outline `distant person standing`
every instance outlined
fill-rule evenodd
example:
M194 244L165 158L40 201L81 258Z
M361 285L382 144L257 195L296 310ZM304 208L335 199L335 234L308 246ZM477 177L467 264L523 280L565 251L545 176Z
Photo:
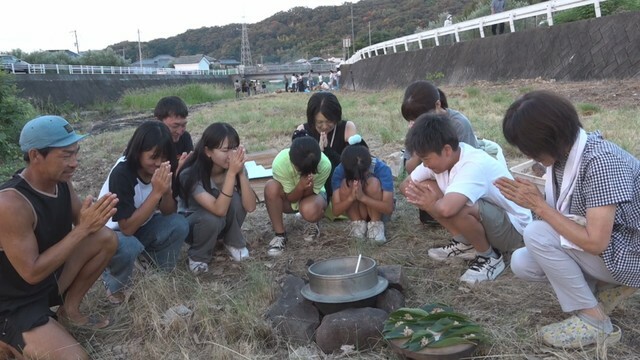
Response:
M335 74L334 70L330 70L329 81L329 86L330 90L333 90L335 87Z
M443 25L445 27L451 26L453 24L452 20L452 16L451 14L447 14L446 18ZM454 40L453 39L453 34L448 34L450 35L446 35L445 39L445 43L446 45L453 44Z
M491 5L491 14L495 14L503 12L506 6L506 0L492 0ZM496 29L498 26L498 24L493 24L491 28L492 34L496 36ZM504 23L500 23L499 26L499 33L502 34L504 33Z
M295 73L293 73L291 77L291 92L296 92L297 90L298 85L297 84L297 77Z
M285 75L283 75L284 79L285 87L284 86L285 92L287 92L289 91L289 78Z
M236 79L234 85L236 97L237 100L240 96L241 88L241 86L238 79Z
M310 69L307 75L307 87L312 91L315 85L313 77L314 76L313 71L314 70Z
M340 86L341 75L341 71L339 67L336 69L335 76L335 89L338 90L339 90Z

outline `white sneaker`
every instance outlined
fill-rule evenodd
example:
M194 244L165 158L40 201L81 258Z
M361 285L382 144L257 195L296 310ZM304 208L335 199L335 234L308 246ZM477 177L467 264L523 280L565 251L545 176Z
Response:
M308 222L305 225L303 232L303 239L308 242L314 241L320 234L320 232L319 227L317 222L315 223Z
M384 232L385 230L383 221L370 221L367 226L367 238L372 242L378 244L382 244L386 243L386 238Z
M279 235L277 235L270 241L267 253L270 256L277 256L281 254L284 250L287 241L286 237Z
M476 256L474 260L471 263L468 270L461 276L460 280L471 285L484 281L490 281L494 280L504 271L505 267L502 255L499 255L499 258Z
M349 236L357 238L365 238L367 231L367 222L363 220L354 220L356 221L351 221L350 225L350 229Z
M239 262L249 257L249 252L247 248L246 247L240 248L236 248L231 246L225 245L225 247L228 252L233 260Z
M204 262L195 261L190 258L188 258L188 266L190 271L195 275L197 275L208 272L208 264Z
M457 257L467 260L473 260L476 256L476 252L472 245L464 244L452 239L450 243L446 246L429 249L428 252L429 257L435 260L442 261Z

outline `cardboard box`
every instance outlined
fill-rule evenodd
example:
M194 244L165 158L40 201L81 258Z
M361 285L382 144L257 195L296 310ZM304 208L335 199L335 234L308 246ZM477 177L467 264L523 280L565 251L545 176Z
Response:
M543 195L545 194L545 187L546 177L539 177L534 175L531 169L532 165L536 162L534 160L530 160L521 164L511 167L510 170L514 178L519 178L528 180L535 184Z

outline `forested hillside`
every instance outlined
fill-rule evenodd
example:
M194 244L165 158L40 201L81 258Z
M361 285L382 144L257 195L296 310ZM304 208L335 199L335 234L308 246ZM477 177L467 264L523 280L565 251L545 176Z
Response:
M353 28L356 50L369 45L369 41L376 43L424 30L442 26L447 13L452 14L454 23L476 18L490 14L490 0L361 0L353 4L346 2L339 6L326 6L315 8L297 7L284 12L279 12L260 22L247 25L253 63L284 63L302 58L343 56L342 39L351 37L351 11L353 6ZM193 29L169 38L153 40L142 44L143 58L150 58L163 54L174 56L204 54L220 59L233 59L240 60L242 27L241 23ZM609 0L601 4L602 15L640 10L640 0ZM553 17L556 24L594 17L594 6L585 6L558 13ZM111 45L110 49L125 49L127 59L138 59L138 44L130 41ZM517 8L541 2L543 0L508 0L506 9ZM523 27L537 26L536 18L532 23Z
M343 56L342 39L351 35L351 7L349 2L339 6L325 6L312 9L304 7L297 7L285 12L279 12L260 22L247 25L251 51L254 63L282 63L300 58ZM417 28L425 28L432 22L441 24L439 15L448 12L457 17L462 17L466 7L468 12L475 7L476 3L488 3L489 0L362 0L353 4L353 17L356 49L369 45L369 22L371 29L371 41L374 43L415 32ZM232 58L240 60L241 34L241 24L230 24L225 26L205 27L191 30L166 39L157 39L142 44L143 57L148 58L163 54L175 56L190 55L202 53L219 59ZM137 43L129 42L122 42L111 46L115 49L127 48L127 58L137 58Z

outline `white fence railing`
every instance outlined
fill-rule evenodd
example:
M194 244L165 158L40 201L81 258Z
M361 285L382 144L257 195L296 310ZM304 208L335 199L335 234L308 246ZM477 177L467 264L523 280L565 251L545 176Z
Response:
M239 74L238 69L234 68L230 69L214 70L178 70L171 68L132 67L108 66L76 65L42 64L31 64L23 68L6 68L12 72L23 72L31 74L95 74L118 75L128 74L149 75L192 75L217 76L222 77Z
M466 21L448 26L409 35L368 46L359 50L350 58L345 62L352 64L363 59L386 54L390 51L394 53L398 52L398 47L404 48L404 51L409 51L409 45L416 43L421 50L424 46L423 41L432 39L438 47L442 39L446 36L454 35L456 42L460 42L460 33L468 31L478 30L481 38L485 38L484 27L502 23L509 23L510 31L515 33L515 28L514 21L545 15L548 26L553 26L553 13L578 7L592 5L595 9L595 17L601 17L600 3L607 0L553 0L544 2L491 15Z

